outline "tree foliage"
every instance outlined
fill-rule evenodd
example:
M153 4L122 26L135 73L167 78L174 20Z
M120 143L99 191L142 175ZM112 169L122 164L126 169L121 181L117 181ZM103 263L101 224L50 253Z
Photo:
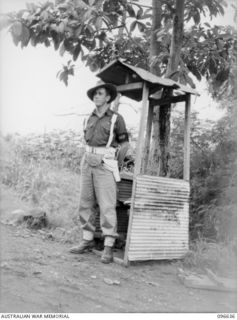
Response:
M191 191L190 214L190 232L192 239L199 237L203 237L214 240L228 241L236 236L235 228L237 220L237 200L236 196L237 188L237 143L236 139L237 133L237 115L235 106L237 101L235 100L229 102L227 112L225 116L215 123L209 120L200 120L195 112L192 116L191 141ZM184 124L183 115L179 114L173 118L173 127L171 135L171 177L182 178L183 172L183 142L184 134L183 130ZM223 103L228 103L224 100Z
M119 57L134 65L149 69L151 64L159 66L161 76L165 74L169 58L173 15L175 6L175 0L161 0L162 11L161 18L161 27L157 30L152 30L151 22L152 16L152 7L144 6L137 1L119 0L59 0L42 4L28 3L25 9L2 16L0 25L1 29L8 26L15 44L25 48L30 44L34 46L42 44L47 47L52 46L62 55L67 51L75 62L79 58L94 71L102 67L113 59ZM192 27L185 29L185 33L178 73L178 81L194 86L191 75L200 80L203 76L211 83L214 96L222 85L231 77L231 70L230 65L234 63L236 58L236 49L237 37L234 29L217 26L212 27L207 23L201 23L202 16L207 16L211 19L216 16L224 14L224 8L227 4L221 0L197 0L193 1L185 1L184 22ZM152 32L155 32L159 44L160 52L149 62L149 44ZM69 75L73 74L71 65L65 66L59 78L67 84Z

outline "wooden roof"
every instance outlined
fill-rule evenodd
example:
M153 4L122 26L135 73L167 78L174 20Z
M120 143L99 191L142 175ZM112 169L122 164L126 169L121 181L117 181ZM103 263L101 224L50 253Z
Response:
M127 84L135 84L130 86L131 89L123 91L124 95L135 100L140 101L142 98L142 85L134 85L145 81L148 83L150 95L165 87L173 89L177 89L185 94L188 93L196 95L199 95L197 91L189 87L180 84L170 79L166 78L162 78L155 75L150 72L138 67L135 67L124 62L120 59L116 59L108 64L95 75L105 82L109 82L117 86L120 92L119 88Z

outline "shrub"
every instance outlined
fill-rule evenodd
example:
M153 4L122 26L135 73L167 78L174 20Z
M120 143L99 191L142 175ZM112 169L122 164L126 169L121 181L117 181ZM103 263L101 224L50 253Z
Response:
M185 267L197 269L199 271L205 271L206 267L210 269L216 273L223 276L236 277L237 249L237 238L234 239L227 244L223 243L209 242L203 239L199 239L191 243L190 250L182 261L182 265Z
M29 135L25 137L20 136L16 136L6 140L1 137L1 144L4 151L1 155L1 182L6 185L15 189L18 193L21 199L29 201L35 206L40 206L46 211L52 226L68 227L74 225L73 220L77 210L79 193L79 170L83 147L75 140L69 146L68 137L71 135L64 136L59 140L60 134L53 133L51 138L47 140L46 144L42 143L42 136ZM72 157L69 155L72 150L74 145L75 150Z

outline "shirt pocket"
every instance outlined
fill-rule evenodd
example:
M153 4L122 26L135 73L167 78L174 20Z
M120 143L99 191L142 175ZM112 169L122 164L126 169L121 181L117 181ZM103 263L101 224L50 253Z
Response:
M108 120L106 121L105 121L101 124L101 128L102 132L106 135L109 135L110 133L111 122Z
M94 131L94 123L92 122L90 123L88 123L84 132L85 134L85 139L87 142L92 138Z

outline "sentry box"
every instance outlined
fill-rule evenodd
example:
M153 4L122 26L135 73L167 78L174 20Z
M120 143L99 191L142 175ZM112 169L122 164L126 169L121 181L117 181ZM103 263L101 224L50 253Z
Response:
M182 258L188 250L189 242L189 220L190 172L190 119L191 95L199 95L196 90L180 84L170 79L161 78L143 69L124 63L120 59L116 59L101 69L97 76L104 81L116 85L118 90L121 94L137 101L142 101L142 106L138 139L136 149L136 157L134 173L121 173L121 180L118 184L118 204L117 209L119 239L124 239L125 247L121 250L116 249L114 261L127 266L131 261L174 259ZM185 102L184 147L183 179L176 179L149 175L145 174L148 163L148 158L152 127L153 108L156 104L164 108L166 104ZM166 99L156 93L161 92L168 89L171 93ZM100 235L99 217L97 217L96 235Z

